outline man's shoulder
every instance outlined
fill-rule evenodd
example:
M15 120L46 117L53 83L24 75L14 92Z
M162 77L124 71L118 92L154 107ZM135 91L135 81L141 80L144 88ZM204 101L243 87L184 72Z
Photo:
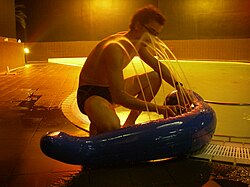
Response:
M124 43L128 43L127 39L123 39L125 38L124 35L127 32L121 32L114 34L107 37L102 40L98 45L101 46L102 50L106 52L111 52L109 53L115 54L124 53L126 49L125 45L127 45Z
M124 51L124 47L123 49L122 44L116 41L110 40L111 41L106 41L104 45L103 46L103 50L117 53L119 52L123 52Z

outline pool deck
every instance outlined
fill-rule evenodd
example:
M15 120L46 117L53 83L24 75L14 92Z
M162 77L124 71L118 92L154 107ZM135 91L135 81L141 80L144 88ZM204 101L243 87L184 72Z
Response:
M245 184L250 184L249 178L250 170L249 166L233 166L229 164L221 163L216 163L190 158L181 158L162 161L122 166L117 166L101 168L93 168L89 169L78 166L65 164L54 160L47 157L41 152L39 143L41 137L49 131L64 131L70 134L82 136L88 136L88 133L80 130L74 126L70 120L66 118L62 111L61 107L66 98L77 89L78 77L80 71L80 67L47 63L42 64L30 64L5 74L5 73L0 74L0 182L0 187L26 187L69 186L90 186L95 187L102 186L106 186L110 187L115 186L138 186L142 187L151 186L202 186L215 185L215 181L223 186L248 186ZM236 171L235 169L241 173L241 179L244 183L238 183L237 180L239 176L235 176L233 180L220 181L220 178L226 177ZM246 130L249 132L249 126L244 125L241 131L237 128L237 133L243 132L243 137ZM244 116L247 120L245 123L249 124L249 111L244 110ZM243 102L247 102L247 98L243 98ZM199 87L199 82L195 86ZM223 98L227 99L227 95Z

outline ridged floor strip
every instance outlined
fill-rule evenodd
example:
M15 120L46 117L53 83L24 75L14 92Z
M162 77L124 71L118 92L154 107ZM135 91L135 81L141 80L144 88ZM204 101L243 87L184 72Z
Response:
M227 162L231 163L235 165L250 165L250 144L248 143L227 142L226 142L213 140L203 148L191 156L192 157L201 159L205 159L211 161L216 161Z

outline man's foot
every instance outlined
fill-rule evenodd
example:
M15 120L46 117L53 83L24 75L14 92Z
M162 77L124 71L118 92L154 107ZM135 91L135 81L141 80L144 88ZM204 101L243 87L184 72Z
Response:
M90 128L90 136L94 136L98 134L98 133L97 129L95 125L91 123L90 126L89 130Z
M132 124L124 123L125 124L121 127L124 128L131 126L134 126L136 124Z

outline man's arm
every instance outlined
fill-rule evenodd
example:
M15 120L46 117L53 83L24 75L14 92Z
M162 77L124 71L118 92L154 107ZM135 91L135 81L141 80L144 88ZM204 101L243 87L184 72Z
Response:
M163 79L173 87L175 87L175 83L177 82L176 78L174 77L170 71L162 62L158 61L155 57L150 54L146 48L142 46L139 51L140 58L147 64L157 72L160 74L160 70L162 73Z
M193 102L191 98L184 88L182 87L182 83L178 82L176 79L165 65L156 59L155 57L150 54L146 48L142 46L139 51L140 57L140 58L157 72L160 74L160 70L162 73L162 78L174 88L178 91L177 93L179 97L179 102L181 106L191 106L191 105ZM159 67L160 65L160 69Z

